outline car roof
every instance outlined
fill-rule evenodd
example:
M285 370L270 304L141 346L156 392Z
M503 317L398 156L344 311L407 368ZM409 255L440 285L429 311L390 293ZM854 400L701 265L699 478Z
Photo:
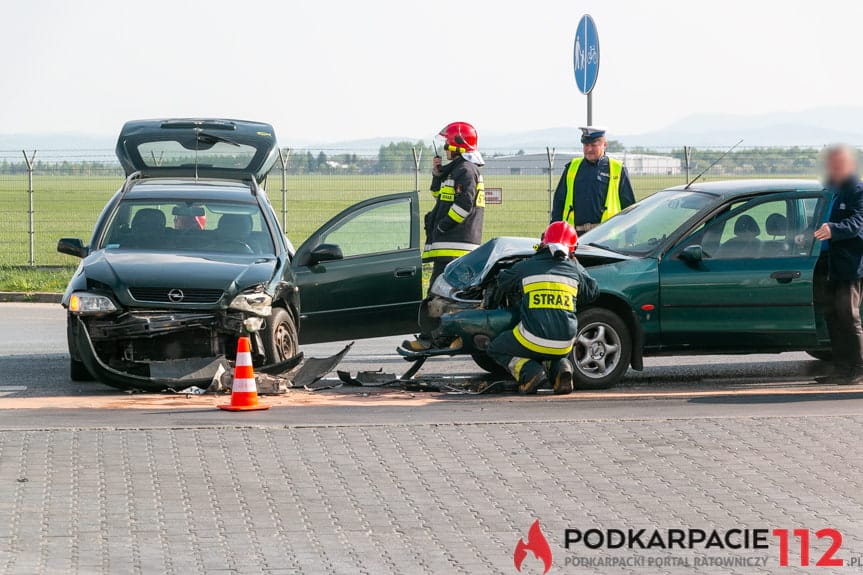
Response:
M131 187L124 196L129 199L178 199L201 200L223 200L247 203L255 203L255 193L249 183L245 183L233 180L203 179L172 179L153 178L133 182Z
M812 192L822 191L824 187L822 183L814 179L736 179L729 180L706 182L696 182L689 187L690 190L708 193L723 197L732 197L740 195L748 195L756 193L789 191ZM667 189L667 191L680 191L686 189L685 184Z

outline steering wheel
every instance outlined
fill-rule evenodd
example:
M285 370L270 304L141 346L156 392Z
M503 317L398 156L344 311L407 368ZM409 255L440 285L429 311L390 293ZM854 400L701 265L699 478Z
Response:
M236 253L241 253L254 254L255 252L253 248L249 244L244 241L240 240L228 240L223 242L224 247L233 246L239 248Z

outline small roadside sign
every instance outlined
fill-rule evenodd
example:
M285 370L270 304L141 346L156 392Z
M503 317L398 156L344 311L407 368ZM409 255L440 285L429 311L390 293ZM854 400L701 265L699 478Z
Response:
M599 66L599 41L596 26L593 19L590 15L584 15L579 22L576 31L573 54L573 65L576 82L579 90L584 94L590 94L594 87L598 76Z
M485 204L503 204L503 197L502 188L490 188L486 187L484 192L485 200Z

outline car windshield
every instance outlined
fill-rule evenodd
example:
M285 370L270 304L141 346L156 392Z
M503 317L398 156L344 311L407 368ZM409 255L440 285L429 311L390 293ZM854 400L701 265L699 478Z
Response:
M681 225L716 201L715 196L703 192L693 191L661 191L631 206L610 220L580 237L579 243L603 248L628 255L643 255L652 251L678 229Z
M261 211L257 204L222 201L150 200L123 200L118 208L100 247L109 250L130 249L168 251L181 253L194 252L209 252L233 254L252 254L260 256L274 256L274 245Z

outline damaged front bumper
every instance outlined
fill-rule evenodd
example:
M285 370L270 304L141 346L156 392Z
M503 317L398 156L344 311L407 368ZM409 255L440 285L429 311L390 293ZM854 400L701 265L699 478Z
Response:
M155 313L151 314L130 314L117 318L93 318L89 322L74 316L74 336L78 358L98 380L114 387L147 391L159 391L197 386L206 389L220 370L231 369L225 353L225 339L233 339L245 333L243 314L207 313ZM256 367L259 372L271 374L283 373L297 366L302 361L302 353L282 362ZM256 349L262 349L259 333L251 333Z

